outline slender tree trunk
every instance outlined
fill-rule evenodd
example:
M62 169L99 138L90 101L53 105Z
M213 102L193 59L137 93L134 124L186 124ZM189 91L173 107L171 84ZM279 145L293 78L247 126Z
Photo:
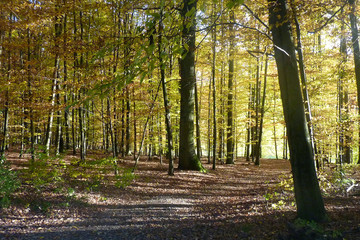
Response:
M256 147L257 147L256 153L257 153L255 161L255 165L260 165L260 151L262 139L263 129L263 124L265 109L266 88L267 83L267 79L268 61L268 55L266 54L265 62L264 79L264 83L263 90L261 107L260 112L260 118L259 133L257 145Z
M256 110L256 99L257 101L256 95L258 87L258 84L255 84L251 89L251 104L249 110L250 108L251 119L250 117L251 122L250 133L250 148L251 146L250 153L251 161L254 162L255 156L255 149L257 138L257 114L258 114Z
M195 124L196 128L196 142L197 156L199 160L201 157L201 141L200 124L200 113L199 104L198 93L197 82L195 82L195 104L196 122Z
M274 141L275 155L276 159L279 159L278 155L277 142L276 125L275 112L276 114L276 93L275 89L276 91L275 84L276 84L274 81L274 86L273 90L274 94L273 97L273 133Z
M86 152L87 147L86 142L87 144L86 134L87 130L86 125L86 114L85 105L83 102L80 107L78 109L79 126L80 144L80 162L83 163L85 162ZM84 29L83 22L83 13L81 10L79 14L80 30L80 39L83 40ZM79 91L78 94L78 100L80 101L82 100L82 96L85 95L85 91L84 86L81 86ZM80 68L83 72L84 68L84 58L83 53L81 53L80 58ZM78 80L81 85L80 77L81 79L81 74L78 73Z
M25 123L24 119L25 115L25 109L23 105L21 108L21 131L20 135L21 133L20 147L20 151L19 158L22 158L23 156L24 151L25 147L24 139L25 135ZM22 100L24 103L24 96L22 96Z
M259 125L261 116L260 115L260 99L261 85L260 72L261 68L260 63L260 56L258 56L256 60L257 67L256 70L256 83L254 97L255 120L254 133L254 137L252 143L252 160L257 166L260 162L255 162L258 158L257 156L260 155L260 151L259 140L259 132L260 130ZM259 51L259 47L260 41L258 37L257 42L257 51Z
M116 141L115 143L114 130L113 125L111 117L111 108L110 97L108 97L107 100L107 108L108 124L110 135L112 150L113 158L117 158Z
M31 43L30 34L30 30L28 27L27 32L27 59L28 65L27 69L28 91L29 114L30 124L30 154L31 152L30 168L33 172L33 166L35 162L35 135L34 122L33 118L34 118L32 103L33 103L32 88L31 66L30 61L31 63L31 48L30 50Z
M45 147L44 152L46 155L49 155L50 150L50 146L52 134L53 117L54 113L54 109L56 93L57 79L56 73L58 68L58 62L59 60L56 56L55 60L55 64L54 77L52 85L52 92L50 102L50 107L51 107L48 119L47 128L44 143Z
M220 81L219 92L219 96L218 100L219 104L218 111L219 111L219 115L217 116L218 122L217 126L218 132L218 159L222 165L224 162L224 135L225 137L224 128L224 109L225 107L224 102L225 104L224 97L223 98L224 92L223 87L225 84L225 79L224 74L225 72L224 67L225 69L224 63L225 62L221 61ZM215 83L216 85L216 81L215 79Z
M136 113L136 109L135 92L135 86L133 86L133 93L132 91L133 95L133 132L134 134L133 139L134 137L133 142L133 151L134 159L136 159L137 145L137 128Z
M8 89L6 92L6 97L5 108L3 113L4 117L3 129L1 138L0 138L2 141L1 140L0 153L0 159L4 157L5 152L7 143L8 128L9 116L9 102Z
M216 75L216 25L213 27L212 34L212 77L211 81L212 85L212 100L213 106L212 104L213 120L213 147L212 145L213 150L212 169L214 169L214 171L216 167L217 153L216 155L217 147L217 129L216 108L216 81L215 83L216 78L215 73ZM213 6L213 12L215 12L216 6L217 5Z
M130 124L131 126L130 117L130 108L131 104L130 101L130 97L129 86L127 86L126 89L126 121L125 140L126 138L125 142L126 146L125 147L125 156L129 155L130 153Z
M234 136L233 129L234 131L233 122L233 93L234 63L234 45L235 35L232 23L229 30L230 31L229 62L229 69L228 90L227 115L227 146L226 163L229 164L234 164ZM230 11L230 18L233 23L235 20L234 11Z
M208 124L207 141L207 150L208 164L212 163L211 162L211 91L212 93L211 85L212 85L210 81L209 85L208 94Z
M132 171L133 172L136 170L140 157L144 143L145 138L148 124L153 112L156 101L156 99L157 99L161 84L161 80L158 85L157 90L150 108L149 114L146 120L143 131L142 136L141 142L139 147L139 151L137 157L136 157L134 165Z
M165 76L165 68L166 66L163 60L163 52L165 51L162 45L162 41L163 25L161 20L163 15L163 9L161 9L160 12L159 32L158 41L158 53L160 65L160 70L161 80L163 92L163 96L165 112L165 120L167 136L167 141L168 149L167 154L169 161L169 165L168 174L170 175L174 175L174 167L172 155L172 147L173 149L172 142L172 130L171 126L170 109L167 91Z
M251 112L252 106L252 86L250 82L249 87L249 95L248 110L247 114L246 131L247 131L246 138L245 151L246 161L250 162L250 150L252 135L251 137L252 130L251 132L252 126L252 110Z
M297 207L297 216L307 220L322 221L326 220L326 213L317 178L314 163L314 158L309 137L302 97L294 45L292 39L290 23L287 18L288 14L285 0L268 0L269 4L269 21L272 33L280 87L282 101L285 120L287 128L287 132L289 143L295 195Z

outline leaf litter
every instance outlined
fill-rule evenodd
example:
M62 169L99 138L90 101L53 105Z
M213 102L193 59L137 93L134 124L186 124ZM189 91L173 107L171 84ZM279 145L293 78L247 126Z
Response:
M149 160L142 158L134 177L129 185L122 188L116 187L114 183L115 175L105 172L100 179L97 187L93 189L82 186L81 181L73 182L67 195L62 192L56 194L51 187L45 189L40 193L34 193L32 188L25 184L20 191L14 194L12 205L8 208L0 209L0 239L170 239L279 239L287 233L289 224L296 218L296 211L292 192L288 183L291 178L290 163L286 160L263 159L259 167L238 158L235 165L218 165L216 170L211 170L211 164L202 163L210 172L203 173L175 170L175 176L167 176L167 164L160 164L158 160ZM345 239L360 239L360 199L358 195L346 195L337 193L327 194L323 196L331 220L321 225L326 229L340 231ZM8 157L14 169L26 168L26 161L16 158L10 153ZM118 161L119 167L126 169L132 167L133 161L129 159ZM359 182L359 174L352 176ZM39 202L37 207L30 205L34 202Z

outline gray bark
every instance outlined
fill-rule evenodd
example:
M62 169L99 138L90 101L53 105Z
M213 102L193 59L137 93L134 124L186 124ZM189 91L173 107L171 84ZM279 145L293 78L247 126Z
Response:
M283 109L287 130L290 152L290 160L292 169L297 210L297 216L302 219L318 221L323 221L327 219L326 213L317 178L314 163L314 158L308 132L300 84L300 80L297 65L294 45L292 39L290 22L287 18L288 14L287 5L285 0L268 0L269 4L269 22L272 34L279 80L281 97L283 104Z

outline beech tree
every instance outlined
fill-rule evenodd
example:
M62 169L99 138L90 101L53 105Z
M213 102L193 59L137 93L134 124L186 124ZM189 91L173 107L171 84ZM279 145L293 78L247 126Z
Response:
M197 0L184 0L181 12L182 21L183 21L182 39L184 51L182 58L180 60L180 74L181 78L180 83L180 92L181 96L180 111L180 128L179 163L179 169L185 169L203 171L205 171L200 161L197 157L195 150L194 139L194 94L196 77L195 70L195 47L196 12Z
M357 88L358 109L358 113L360 116L360 53L359 42L358 38L359 38L357 23L356 14L355 16L356 8L356 1L354 0L347 0L350 5L350 10L349 15L351 27L352 43L353 48L353 52L355 71L356 84ZM358 164L360 164L360 155L359 153L358 156ZM360 139L359 142L359 146L358 148L360 153ZM360 126L360 118L358 122L359 126ZM359 129L359 137L360 135L360 128Z
M307 126L301 92L300 81L294 45L292 41L292 36L290 22L288 18L288 13L286 0L268 0L269 6L269 22L272 34L280 88L284 114L287 130L290 153L290 160L292 169L297 210L298 217L308 220L323 221L327 218L316 174L314 163L314 159Z

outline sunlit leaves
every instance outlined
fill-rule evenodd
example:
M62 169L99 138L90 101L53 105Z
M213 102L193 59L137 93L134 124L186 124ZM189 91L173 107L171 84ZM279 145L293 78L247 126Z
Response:
M227 8L231 9L240 5L244 3L244 0L229 0L226 5Z

